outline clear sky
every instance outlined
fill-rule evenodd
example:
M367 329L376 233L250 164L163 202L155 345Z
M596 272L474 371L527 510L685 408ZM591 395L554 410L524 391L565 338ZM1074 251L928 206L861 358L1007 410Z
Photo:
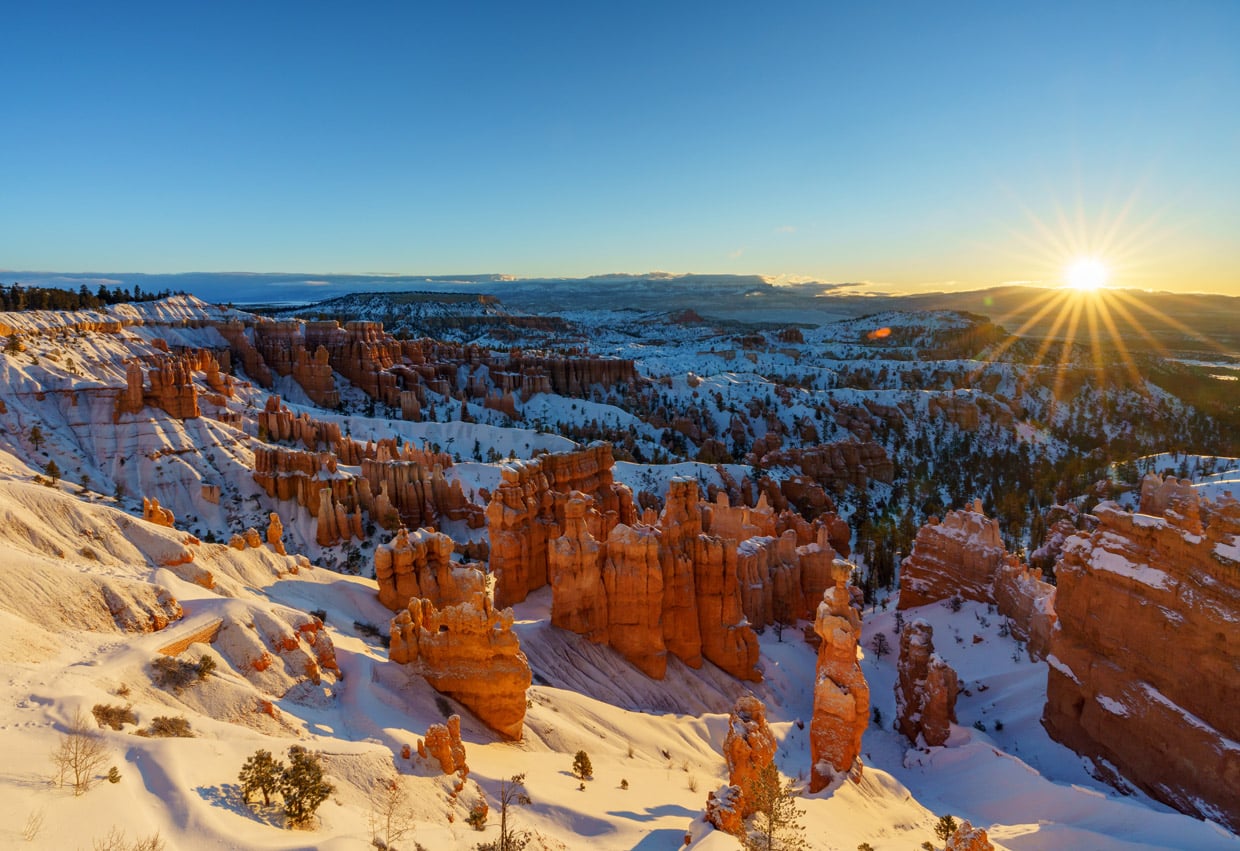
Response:
M1114 285L1240 293L1240 2L681 3L324 3L310 2L8 3L0 14L0 269L78 271L275 271L572 276L621 271L754 273L831 281L868 281L908 290L1030 281L1054 283L1075 254L1096 254L1111 266Z

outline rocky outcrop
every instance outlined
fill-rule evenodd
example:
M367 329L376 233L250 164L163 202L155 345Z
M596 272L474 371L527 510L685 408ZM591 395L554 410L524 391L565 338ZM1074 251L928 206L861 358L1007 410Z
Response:
M911 554L902 562L898 609L903 610L958 596L965 599L997 605L1000 614L1010 619L1013 634L1027 642L1030 656L1041 659L1045 656L1055 621L1055 587L1043 581L1038 573L1005 550L996 520L984 517L979 500L968 510L950 511L941 522L934 517L918 531Z
M705 812L705 820L719 830L738 837L744 828L744 820L741 814L742 791L739 786L725 784L715 791L709 792Z
M278 514L272 511L269 516L269 525L266 534L266 538L267 542L278 555L287 555L283 542L283 525Z
M948 840L945 847L944 851L994 851L994 846L989 840L986 832L983 828L974 827L968 820L964 820Z
M663 640L667 650L691 667L698 668L702 665L700 623L697 612L697 592L695 584L694 543L701 531L701 515L697 503L698 492L696 479L674 478L670 481L663 512L658 521L661 532L659 552L663 575L663 601L662 624Z
M114 413L114 420L126 413L138 413L146 406L157 407L177 419L185 420L199 417L198 390L193 381L193 370L211 366L218 377L218 364L208 352L168 356L155 356L149 360L149 373L144 371L139 361L130 361L126 369L126 386L116 398ZM144 389L149 374L150 390Z
M954 670L934 652L932 627L925 620L917 619L901 631L898 664L898 677L895 687L898 729L911 743L938 746L945 744L951 732L951 724L956 721L955 704L958 688L958 679Z
M812 717L810 729L811 759L810 793L826 788L841 772L860 772L861 739L869 721L869 688L861 669L858 653L861 623L859 615L853 605L848 580L854 567L851 563L836 559L833 566L834 586L826 592L818 610L814 629L821 642L818 652Z
M765 716L765 708L761 701L750 695L744 695L737 700L729 716L728 729L723 745L723 754L728 767L730 785L737 787L741 791L737 802L742 820L756 811L753 789L754 782L772 763L778 745Z
M996 572L1003 563L1006 552L1000 533L997 520L986 518L978 504L971 510L950 511L940 523L934 516L919 529L911 552L901 565L899 609L908 609L957 596L982 602L993 602L991 587Z
M374 571L379 589L378 596L381 603L391 610L398 611L408 607L410 600L420 598L428 599L437 608L464 603L479 604L486 591L485 575L474 565L454 565L451 560L455 545L449 536L427 529L421 529L411 534L402 527L390 542L377 546L374 555Z
M742 680L761 681L761 675L757 667L759 652L757 638L745 616L741 603L735 548L732 542L708 535L699 535L694 541L693 557L695 604L702 656L728 673Z
M173 527L175 522L175 517L172 511L161 506L157 498L151 497L152 498L143 497L143 519L154 524L167 527Z
M1056 568L1058 628L1052 633L1046 709L1042 720L1052 737L1093 760L1101 768L1109 766L1153 796L1181 810L1240 829L1240 591L1240 536L1228 517L1239 508L1229 498L1217 506L1202 502L1176 484L1152 477L1143 482L1142 506L1165 509L1162 516L1127 513L1109 501L1096 506L1097 528L1068 539ZM1197 533L1202 516L1212 521Z
M315 404L325 408L334 409L340 405L340 396L335 385L335 381L327 350L323 346L319 346L312 355L303 348L296 350L292 373L293 377Z
M532 680L529 665L512 630L513 616L511 609L496 610L484 595L478 603L463 603L438 609L429 600L415 598L393 620L391 626L390 659L395 662L409 664L435 689L454 698L471 710L481 721L507 739L521 739L526 703L526 691Z
M566 525L565 511L572 492L577 491L593 500L595 528L589 529L595 540L604 540L618 523L634 524L637 520L631 493L627 487L615 483L613 477L614 458L609 444L594 444L581 450L543 455L529 461L510 462L501 467L502 479L492 496L486 512L490 543L490 568L496 579L496 605L509 605L524 600L528 593L547 584L549 577L549 544L561 536Z
M417 749L420 756L435 760L444 774L458 774L463 778L467 776L469 771L466 761L466 751L460 735L460 715L453 714L449 716L445 724L433 724L428 727L424 742L419 740Z
M847 484L864 488L870 479L891 484L894 478L894 465L881 444L870 441L854 441L850 440L802 448L778 449L756 443L750 461L765 467L786 466L800 469L802 473L823 487L840 492Z
M590 533L586 523L586 502L578 493L566 503L564 535L551 542L549 557L553 598L551 621L553 625L577 633L596 643L608 642L608 609L605 586L602 581L602 546Z
M606 540L601 576L606 599L608 644L648 676L661 680L666 673L667 653L661 626L664 593L662 567L659 555L659 533L649 526L632 527L622 524L615 527Z

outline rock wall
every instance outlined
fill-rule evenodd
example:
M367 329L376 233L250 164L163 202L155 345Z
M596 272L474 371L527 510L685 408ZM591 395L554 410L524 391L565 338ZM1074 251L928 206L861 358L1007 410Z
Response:
M1143 484L1142 506L1164 508L1162 516L1129 513L1106 501L1095 508L1098 528L1068 539L1056 568L1058 628L1052 633L1047 703L1042 721L1052 737L1093 760L1104 770L1109 766L1153 796L1181 810L1240 830L1240 534L1240 505L1228 497L1215 505L1200 503L1177 484L1149 477ZM1198 533L1203 515L1211 521ZM1177 495L1163 502L1162 492Z
M955 704L959 686L956 672L934 652L932 627L924 620L918 619L905 627L901 634L898 663L898 677L895 687L897 713L896 724L901 733L912 743L917 744L919 740L930 746L942 746L950 736L951 724L956 721Z
M810 793L826 788L841 772L860 772L861 738L869 722L869 689L857 655L862 620L853 605L848 583L854 565L837 559L833 566L834 586L826 592L818 608L814 631L820 639L814 689L813 715L810 728L811 760Z
M561 536L565 527L565 509L574 490L593 500L591 536L603 541L619 523L633 525L637 519L631 492L626 486L615 484L612 472L614 461L610 445L600 443L572 452L545 454L529 461L509 462L501 468L502 479L492 496L486 514L490 543L490 568L496 579L496 605L510 605L524 600L528 593L546 585L549 578L549 544Z
M898 609L904 610L950 598L957 595L965 599L997 605L1000 614L1010 619L1014 635L1028 642L1030 657L1041 659L1046 655L1055 621L1055 587L1043 581L1038 573L1007 552L1001 538L997 520L985 517L978 500L970 510L951 511L940 521L933 517L918 531L912 551L901 564Z

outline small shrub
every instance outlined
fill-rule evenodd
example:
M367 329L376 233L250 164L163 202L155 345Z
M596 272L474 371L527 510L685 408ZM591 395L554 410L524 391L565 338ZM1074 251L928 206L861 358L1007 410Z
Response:
M130 689L127 684L123 684L115 690L115 695L122 697L127 697L130 693Z
M183 716L173 717L159 716L152 719L144 733L149 737L180 737L184 738L195 737L190 722Z
M99 726L107 726L114 730L121 730L125 723L137 725L138 721L137 717L130 706L116 706L109 704L96 704L92 709L92 713Z
M477 831L484 831L488 815L488 808L485 802L477 802L471 808L469 814L466 819L466 822Z
M1001 732L1004 728L1003 722L999 720L994 721L993 729L997 732Z
M378 638L381 634L379 628L370 623L354 620L353 625L359 634L370 637Z
M435 700L436 706L446 720L448 718L454 713L452 706L443 695L436 695Z
M696 776L690 775L687 781L687 789L691 792L696 793L698 790L698 782Z
M217 664L212 656L203 655L199 660L196 669L197 677L199 681L205 681L217 669Z
M628 790L629 786L627 779L621 779L619 786L619 788L623 790Z
M310 610L311 615L319 619L319 621L325 624L327 623L327 615L326 610L322 609Z
M857 851L874 851L873 846L867 842L862 842L857 847Z
M986 725L980 720L976 720L972 726L976 729L982 732L986 732Z
M163 688L169 688L178 693L190 685L199 680L198 665L194 663L182 660L169 656L159 656L151 663L155 673L154 678L157 685Z
M579 750L576 754L572 766L572 773L581 780L591 779L593 775L591 762L587 753L583 750Z

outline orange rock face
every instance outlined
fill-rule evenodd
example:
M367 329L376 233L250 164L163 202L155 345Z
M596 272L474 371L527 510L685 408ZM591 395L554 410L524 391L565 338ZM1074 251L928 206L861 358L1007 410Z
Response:
M175 520L175 516L171 510L161 507L157 499L143 497L143 519L161 526L169 527L173 527Z
M460 716L453 714L447 720L446 724L433 724L428 727L424 746L420 742L418 750L438 762L443 773L448 774L459 773L463 779L468 773L468 767L466 763L466 751L460 735Z
M950 734L951 723L956 721L955 704L958 688L958 679L955 671L934 652L932 627L924 620L918 619L905 627L901 634L898 664L898 679L895 687L897 712L896 723L901 733L912 743L917 743L920 737L926 745L939 746L945 744Z
M484 723L508 739L520 740L525 711L526 691L532 680L529 665L512 630L513 616L511 609L496 611L484 596L479 604L467 603L436 609L428 599L414 599L392 620L390 654L391 661L412 665L436 690L451 696L466 706Z
M854 566L837 559L833 571L834 585L825 595L818 609L815 632L820 638L814 690L814 708L810 731L812 767L809 787L811 792L819 791L830 783L838 773L860 770L861 739L869 721L869 688L861 669L858 655L861 620L853 606L847 581Z
M666 672L667 652L663 639L661 624L663 601L663 572L659 557L659 533L651 527L632 527L622 524L615 527L607 539L601 575L607 603L608 644L650 677L662 679Z
M267 542L275 552L281 555L286 555L286 551L282 540L283 532L283 525L278 514L272 511L269 516L269 524L266 535Z
M975 828L969 821L964 820L946 843L945 851L994 851L994 846L988 839L986 831L981 828Z
M1095 531L1068 538L1056 569L1059 628L1052 634L1044 725L1053 737L1079 753L1104 760L1151 795L1183 811L1240 829L1240 668L1240 528L1229 518L1240 511L1233 500L1197 505L1195 493L1160 502L1159 492L1180 490L1154 477L1143 483L1142 506L1165 508L1162 516L1126 513L1113 503L1101 503L1093 512L1100 522ZM1201 533L1194 532L1204 516L1210 520Z
M972 510L950 511L940 523L933 518L919 530L911 554L902 563L898 609L903 610L960 595L964 599L997 604L1000 614L1010 619L1014 635L1028 642L1030 655L1035 658L1045 657L1055 622L1055 587L1043 581L1038 573L1007 552L1000 536L997 521L982 514L980 504L975 503Z
M740 835L744 827L740 804L742 796L740 787L733 785L724 785L717 790L709 793L706 806L705 820L721 831L736 836Z
M691 667L698 668L702 665L701 646L701 630L698 616L694 561L694 544L701 531L701 516L699 508L697 483L695 479L675 478L670 481L663 512L658 521L661 530L660 557L663 574L663 601L662 624L663 640L667 650Z
M743 680L760 681L761 675L757 667L759 652L757 638L745 617L741 604L735 546L730 542L712 536L700 535L693 541L693 561L696 609L702 656L733 676Z
M509 605L524 600L528 593L547 584L549 577L549 547L551 541L561 536L565 527L565 510L571 493L576 490L591 498L597 511L596 529L589 530L596 540L603 540L618 523L635 524L636 515L631 494L627 487L615 484L612 473L614 461L609 444L595 444L578 451L547 454L528 461L507 463L502 469L502 481L493 494L486 513L490 542L490 568L496 579L496 605Z
M752 791L754 782L772 762L777 748L775 737L765 718L765 708L761 701L749 694L738 699L729 716L729 727L723 743L723 754L728 766L730 784L740 790L738 805L742 819L752 815L756 809Z
M551 619L553 625L579 634L596 643L605 643L608 639L608 610L605 587L602 581L602 546L591 535L586 523L586 501L578 494L568 500L565 511L565 534L551 542L549 556L553 601Z
M423 528L411 534L402 527L391 542L376 547L374 557L375 576L379 587L379 601L395 612L405 608L413 598L425 598L438 608L468 602L477 604L485 594L485 577L476 565L454 565L451 560L454 544L449 536Z

